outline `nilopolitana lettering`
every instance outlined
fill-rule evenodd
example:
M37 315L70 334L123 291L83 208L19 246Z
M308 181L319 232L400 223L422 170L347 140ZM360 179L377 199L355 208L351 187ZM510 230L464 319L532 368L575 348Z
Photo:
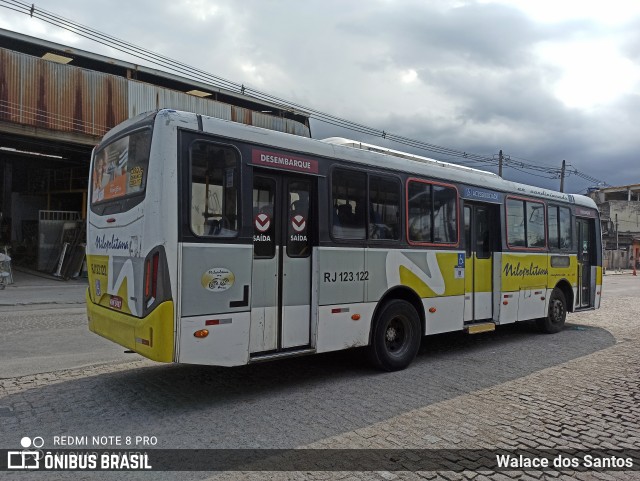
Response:
M548 269L542 268L536 266L532 263L527 267L522 267L519 261L515 266L510 263L506 264L503 271L504 275L510 277L521 277L523 278L529 276L542 276L548 274Z
M106 235L98 236L96 238L95 245L97 249L112 250L129 250L130 243L127 241L121 241L114 233L111 238L107 240Z

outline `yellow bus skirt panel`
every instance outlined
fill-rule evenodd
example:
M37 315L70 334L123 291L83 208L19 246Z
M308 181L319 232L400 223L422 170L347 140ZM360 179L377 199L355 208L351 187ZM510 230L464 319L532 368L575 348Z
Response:
M89 330L126 348L134 351L152 360L160 362L174 362L174 324L173 319L174 307L172 301L164 301L145 318L138 318L94 304L91 300L87 288L86 298Z

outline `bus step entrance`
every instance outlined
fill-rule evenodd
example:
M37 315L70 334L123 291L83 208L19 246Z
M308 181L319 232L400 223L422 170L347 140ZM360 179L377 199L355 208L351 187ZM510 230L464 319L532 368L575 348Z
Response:
M308 348L295 348L284 351L271 351L263 353L259 353L251 355L249 363L261 362L284 358L300 356L313 354L316 352L315 348Z
M485 322L479 323L469 325L464 327L466 334L476 334L485 332L494 331L496 325L492 322Z

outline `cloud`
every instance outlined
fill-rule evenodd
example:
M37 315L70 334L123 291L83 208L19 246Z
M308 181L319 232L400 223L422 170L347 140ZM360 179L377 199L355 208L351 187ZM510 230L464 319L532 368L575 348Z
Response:
M562 81L580 82L588 71L590 51L584 53L585 71L571 66L570 58L552 55L562 46L575 45L573 56L591 42L609 41L609 51L640 67L640 21L635 8L623 22L620 14L602 23L597 15L548 15L527 10L526 5L509 0L499 3L464 0L345 2L341 0L326 0L322 2L235 0L174 2L165 0L119 3L103 0L87 4L78 0L60 0L55 7L58 14L225 78L304 105L389 132L469 152L493 155L501 149L508 155L558 167L563 159L586 173L616 185L640 181L636 157L639 150L640 99L633 81L618 92L605 92L618 84L604 75L593 89L585 88L581 95L594 103L587 108L573 107L560 96ZM399 149L406 147L314 122L311 131L318 137L340 135ZM538 178L507 168L508 178L556 188L558 181ZM32 27L39 35L59 42L60 32L53 27ZM105 53L105 47L79 39L77 47ZM568 186L580 191L588 182L569 177ZM20 16L20 25L34 25L35 20ZM124 55L107 49L106 53L121 59ZM593 59L593 69L605 65Z
M486 5L470 4L448 9L433 8L429 3L413 2L400 9L394 4L387 5L387 9L375 11L365 16L364 20L353 28L352 33L381 40L387 45L394 61L400 64L417 65L424 69L434 68L443 63L448 64L453 62L470 67L477 66L510 67L525 61L529 55L528 47L539 36L535 25L516 9L498 5ZM347 31L347 26L343 23L343 28Z

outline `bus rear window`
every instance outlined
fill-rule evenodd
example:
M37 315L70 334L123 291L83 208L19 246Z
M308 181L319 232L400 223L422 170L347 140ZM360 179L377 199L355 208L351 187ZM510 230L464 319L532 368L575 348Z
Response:
M151 130L145 129L120 138L108 144L96 152L93 165L91 200L92 204L104 203L143 193L145 189L151 141Z

